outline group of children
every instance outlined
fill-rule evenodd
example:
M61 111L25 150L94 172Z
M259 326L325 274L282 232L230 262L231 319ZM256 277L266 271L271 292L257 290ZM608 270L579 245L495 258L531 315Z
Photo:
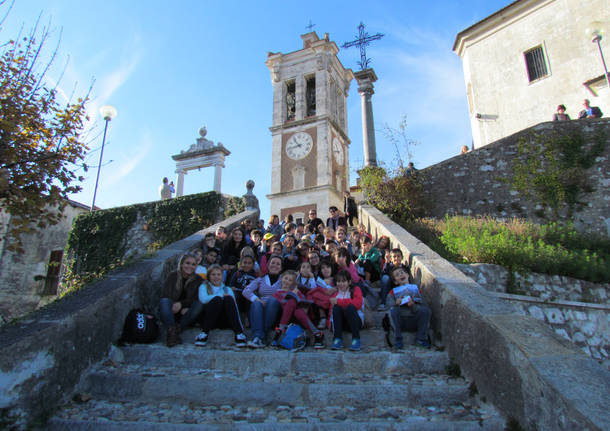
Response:
M400 248L390 249L390 239L384 236L374 243L362 224L348 238L346 225L338 225L336 230L330 226L296 225L287 219L283 225L273 216L266 232L251 228L251 222L244 222L227 236L223 228L204 236L202 247L180 257L177 270L169 274L164 284L160 304L160 315L167 332L167 345L171 347L182 342L180 332L198 322L202 330L195 340L195 345L206 346L211 329L229 326L234 332L235 344L240 347L262 348L268 344L276 347L291 323L300 325L313 338L313 348L320 349L325 347L323 330L330 329L333 335L331 349L342 349L344 329L352 333L349 349L355 351L361 349L360 332L363 326L365 302L381 311L386 309L394 335L394 347L403 348L402 331L416 332L416 346L430 347L428 333L430 311L415 284L411 284L409 269L404 263ZM371 289L371 283L380 280L380 295ZM251 327L252 337L248 342L244 329L245 325Z

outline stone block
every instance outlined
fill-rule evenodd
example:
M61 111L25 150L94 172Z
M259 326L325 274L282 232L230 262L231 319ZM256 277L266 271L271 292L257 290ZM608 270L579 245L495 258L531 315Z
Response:
M533 305L527 308L530 315L536 319L541 321L545 321L545 315L543 311L540 307Z
M585 336L582 332L578 332L573 335L572 340L577 343L585 343L587 338Z
M554 324L564 324L565 322L562 311L560 309L556 308L549 308L544 310L545 315L548 320L549 323Z
M596 327L595 323L588 321L582 325L582 331L585 335L590 337L594 335L596 328Z
M555 333L565 339L569 341L570 341L570 338L568 334L565 329L561 328L557 328L559 329L555 329Z

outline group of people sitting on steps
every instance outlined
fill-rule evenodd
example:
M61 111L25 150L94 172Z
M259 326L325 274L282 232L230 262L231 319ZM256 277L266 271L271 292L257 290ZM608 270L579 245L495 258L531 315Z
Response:
M313 348L320 349L325 347L323 330L329 329L333 335L331 349L342 349L344 329L352 333L350 350L357 351L361 349L360 332L364 323L365 304L380 311L387 311L387 319L394 335L393 347L403 349L402 331L416 332L415 345L429 349L428 329L431 313L415 284L411 284L409 267L403 261L403 254L399 248L391 249L389 238L383 236L375 242L362 223L349 234L345 221L337 207L330 207L330 216L324 225L313 210L309 211L308 223L294 224L290 215L281 224L277 215L272 216L266 229L252 229L251 220L246 220L227 235L223 226L205 235L201 247L180 257L176 271L170 273L163 286L160 303L160 316L167 333L167 346L171 347L182 342L180 334L183 330L198 323L202 329L195 339L195 345L205 346L214 328L232 328L236 347L265 348L268 336L275 347L291 323L300 325L313 339ZM379 295L370 285L378 281L381 286ZM245 325L251 328L252 338L248 340L244 330Z

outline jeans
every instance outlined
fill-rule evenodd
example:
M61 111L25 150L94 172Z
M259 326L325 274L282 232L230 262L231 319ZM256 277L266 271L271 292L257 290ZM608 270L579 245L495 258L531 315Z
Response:
M381 283L380 298L380 302L381 304L385 304L386 300L386 298L388 294L392 288L391 278L389 274L384 274L381 278Z
M203 304L196 299L191 305L186 313L180 318L180 328L182 330L191 325L197 320L203 309ZM172 310L173 301L169 298L161 298L160 303L160 316L164 327L167 328L174 325L176 320Z
M264 304L257 300L251 303L250 310L250 321L253 337L257 337L264 341L265 335L272 328L278 319L281 308L281 304L274 297L270 297L263 300Z
M343 330L345 323L352 334L352 339L360 339L360 331L362 324L362 322L355 307L351 304L344 308L343 308L338 305L334 305L332 309L333 327L334 338L343 339Z
M396 343L402 343L402 331L416 332L416 341L428 341L428 331L431 315L431 309L425 305L416 304L413 313L412 310L407 311L400 307L396 306L392 307L389 312L390 322L395 335L395 339Z

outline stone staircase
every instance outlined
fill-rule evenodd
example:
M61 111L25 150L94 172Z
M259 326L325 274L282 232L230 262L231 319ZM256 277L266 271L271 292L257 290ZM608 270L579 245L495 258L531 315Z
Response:
M170 349L162 341L149 345L132 345L113 349L107 359L95 365L82 377L72 401L55 414L42 429L49 430L209 430L331 430L347 428L357 430L503 430L505 421L494 408L475 394L474 386L463 378L448 375L449 359L446 353L437 348L427 350L410 346L400 351L393 351L386 347L384 334L378 325L384 313L372 312L366 318L371 328L361 332L363 348L360 352L316 350L309 346L298 352L268 348L255 350L237 348L233 344L233 333L228 330L212 330L207 347L196 347L193 342L198 330L192 328L181 335L185 343ZM329 347L332 335L326 331L325 338ZM347 333L344 342L349 343L351 336ZM406 345L413 338L405 337Z

